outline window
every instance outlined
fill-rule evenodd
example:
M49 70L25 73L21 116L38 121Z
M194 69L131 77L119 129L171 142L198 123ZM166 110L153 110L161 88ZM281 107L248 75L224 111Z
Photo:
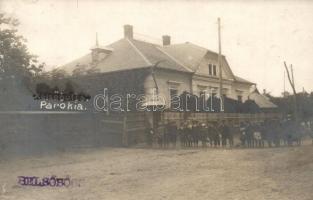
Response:
M174 88L170 88L170 96L171 98L178 95L178 90Z
M209 64L208 67L209 71L209 75L213 76L217 76L217 69L216 65Z
M210 64L208 65L209 71L209 75L212 75L212 64Z
M176 107L178 106L175 104L175 101L173 102L172 100L174 99L175 100L175 97L178 96L178 92L177 88L171 88L169 89L170 97L170 102L171 100L170 106L171 108Z
M216 65L213 65L213 75L216 76L217 74Z

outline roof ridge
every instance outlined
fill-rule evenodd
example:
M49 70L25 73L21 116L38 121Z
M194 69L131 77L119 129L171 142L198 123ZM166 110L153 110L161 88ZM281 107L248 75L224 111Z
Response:
M138 39L132 39L133 41L145 43L151 45L161 47L161 45L154 43L153 43L146 41Z
M149 66L152 66L153 65L146 57L135 45L136 44L132 43L128 38L126 39L133 48L143 59Z
M201 49L205 51L206 51L206 53L208 52L216 54L218 54L218 52L216 52L207 48L191 42L183 42L185 43L180 43L169 45L171 46L180 45L184 45L188 44L194 46L196 48ZM227 57L223 54L221 54L222 57Z

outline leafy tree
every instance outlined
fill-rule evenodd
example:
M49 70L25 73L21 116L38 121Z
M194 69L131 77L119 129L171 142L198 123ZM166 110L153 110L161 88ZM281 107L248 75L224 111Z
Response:
M73 94L74 92L74 88L71 82L69 81L67 81L65 85L64 93L69 94Z
M86 71L87 75L92 75L99 74L100 73L100 69L95 67L92 67L90 68Z
M38 64L37 57L29 53L26 43L26 39L22 36L17 34L17 28L19 24L18 20L10 17L6 17L4 13L0 13L0 76L4 76L7 77L11 76L30 77L37 76L43 71L44 64Z
M36 86L36 93L40 95L44 94L48 94L49 93L51 89L49 85L45 83L38 83Z
M313 118L313 92L310 93L312 94L304 93L297 93L298 105L297 104L300 119L303 120L308 120ZM280 97L271 97L270 100L278 106L279 111L285 115L286 116L290 115L293 116L294 114L293 106L294 102L293 95L288 95L290 96Z
M56 81L60 80L65 79L68 75L65 70L57 68L49 72L50 76L50 79L51 77L52 81Z
M88 65L85 65L77 64L75 68L72 73L72 76L76 77L81 76L86 74L87 68L86 70L87 66Z

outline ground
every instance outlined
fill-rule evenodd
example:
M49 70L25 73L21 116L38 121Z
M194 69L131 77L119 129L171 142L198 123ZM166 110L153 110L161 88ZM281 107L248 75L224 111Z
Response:
M220 199L257 200L261 199L298 200L313 200L313 146L308 144L300 147L290 147L255 149L173 149L169 150L153 149L116 148L84 149L19 158L10 158L2 159L0 163L0 200L14 200L44 200L48 199L77 200L96 200L100 199L113 200L137 200L184 199L192 200L209 199L216 200ZM60 177L70 176L73 185L66 188L25 186L20 186L17 182L17 176L35 176L44 177L53 175Z

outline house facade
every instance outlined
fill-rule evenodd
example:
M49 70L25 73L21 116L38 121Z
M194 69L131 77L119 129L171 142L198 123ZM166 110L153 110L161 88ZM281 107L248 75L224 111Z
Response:
M218 54L207 49L188 42L180 44L171 44L171 37L166 35L162 37L163 41L163 45L154 44L147 42L138 40L134 38L133 29L132 25L124 25L124 38L106 46L100 46L96 41L96 45L92 47L90 53L65 65L60 68L70 74L74 75L79 72L82 76L89 71L96 72L100 84L109 76L114 78L110 81L117 82L114 86L123 88L132 85L136 79L136 86L142 88L142 92L148 96L157 93L165 98L166 108L170 107L170 100L172 95L179 95L185 92L197 95L208 94L219 95L219 79ZM229 98L244 102L249 98L250 88L256 84L234 75L225 56L223 54L221 63L223 94ZM84 80L78 84L88 84ZM128 78L127 74L136 74L134 75Z

